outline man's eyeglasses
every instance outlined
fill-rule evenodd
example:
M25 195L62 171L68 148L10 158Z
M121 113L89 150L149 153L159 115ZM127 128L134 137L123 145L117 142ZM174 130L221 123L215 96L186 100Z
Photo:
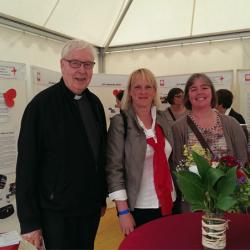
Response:
M88 70L93 69L93 68L95 64L95 62L87 61L85 62L77 60L74 60L62 59L68 62L70 66L71 67L76 69L81 67L82 64L84 68L84 69Z

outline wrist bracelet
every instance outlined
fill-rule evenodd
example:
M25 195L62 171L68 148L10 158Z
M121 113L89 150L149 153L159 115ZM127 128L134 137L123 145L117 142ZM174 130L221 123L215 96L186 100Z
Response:
M123 215L129 214L130 212L130 210L128 209L124 210L122 210L117 212L117 214L118 216Z

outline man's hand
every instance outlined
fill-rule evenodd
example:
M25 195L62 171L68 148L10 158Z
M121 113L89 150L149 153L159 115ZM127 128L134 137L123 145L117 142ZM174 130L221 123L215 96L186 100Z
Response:
M43 245L42 234L41 230L36 230L34 231L33 231L29 233L24 234L23 233L22 238L30 243L35 246L38 250L42 249Z

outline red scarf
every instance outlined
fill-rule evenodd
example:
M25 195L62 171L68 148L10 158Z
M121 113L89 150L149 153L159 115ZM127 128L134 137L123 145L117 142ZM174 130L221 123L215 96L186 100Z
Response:
M166 157L165 150L165 138L163 132L161 128L158 124L156 124L155 129L156 133L157 143L154 141L153 137L147 139L147 144L148 144L153 147L154 151L153 159L154 179L154 183L157 196L161 207L161 211L162 215L167 215L171 214L172 210L173 204L171 193L173 191L172 180L169 166L168 161Z

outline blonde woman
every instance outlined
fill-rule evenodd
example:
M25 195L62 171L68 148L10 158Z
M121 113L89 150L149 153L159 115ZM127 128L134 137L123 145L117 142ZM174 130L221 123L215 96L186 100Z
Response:
M172 150L172 142L170 132L170 125L163 112L157 110L158 100L156 80L152 72L147 69L142 68L133 72L130 76L122 109L122 114L115 115L111 120L111 124L108 133L107 164L106 168L109 193L110 198L115 201L121 228L124 234L127 235L134 230L135 227L162 216L168 215L172 213L174 202L176 198L175 189L168 160Z

